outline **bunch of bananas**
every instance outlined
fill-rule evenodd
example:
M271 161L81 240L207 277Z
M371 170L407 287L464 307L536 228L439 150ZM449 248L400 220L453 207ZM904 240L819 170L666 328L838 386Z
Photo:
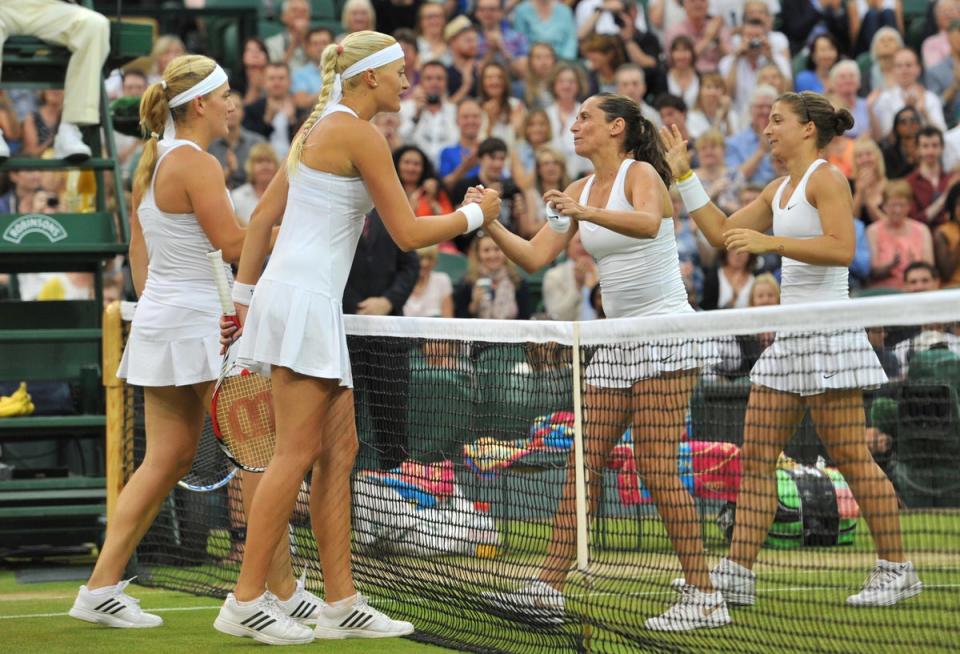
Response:
M27 383L21 382L17 390L9 396L0 396L0 418L7 417L30 415L36 410L31 397L27 391Z

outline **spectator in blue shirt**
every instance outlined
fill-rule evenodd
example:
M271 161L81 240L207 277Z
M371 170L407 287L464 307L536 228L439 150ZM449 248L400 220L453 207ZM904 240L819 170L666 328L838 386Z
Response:
M565 60L574 60L577 56L578 42L575 21L571 9L557 0L524 0L514 10L514 28L524 35L530 44L542 42L551 45L559 58Z
M477 153L479 142L479 134L482 122L482 110L478 101L469 97L462 100L458 105L456 122L460 135L460 141L441 150L439 160L439 176L447 188L451 189L464 178L479 175L479 161Z
M294 102L298 109L305 109L312 108L315 104L322 86L322 74L320 68L320 64L322 53L325 47L334 41L334 36L331 30L323 27L319 27L309 30L306 37L304 50L308 61L305 65L294 68L291 75L291 91L294 97Z
M750 117L750 127L726 139L726 164L728 168L737 169L741 172L748 183L765 185L774 179L775 175L769 152L769 143L762 133L769 121L769 116L777 95L776 90L767 85L760 85L755 90L751 98L749 109Z
M871 258L869 241L866 235L866 228L863 221L855 217L854 219L856 243L854 256L849 269L849 282L851 290L865 287L870 279L871 262Z

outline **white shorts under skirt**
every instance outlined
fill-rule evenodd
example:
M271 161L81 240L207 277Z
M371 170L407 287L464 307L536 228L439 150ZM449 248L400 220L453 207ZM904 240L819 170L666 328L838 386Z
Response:
M296 286L268 279L261 279L257 284L243 329L243 334L237 344L239 364L268 373L270 365L280 366L311 377L339 380L341 386L353 388L352 375L343 320L342 304L339 300Z
M589 361L585 375L585 382L593 387L608 388L630 388L638 381L659 377L665 374L715 366L720 360L719 349L716 342L709 340L675 339L662 339L654 342L630 343L600 346Z
M216 380L221 366L219 335L219 315L158 303L143 297L137 305L130 332L117 373L118 378L126 379L128 384L149 387L182 386Z
M888 379L863 329L848 330L778 333L773 343L765 350L752 369L750 376L752 383L779 391L807 396L819 394L829 390L854 389L870 389L885 384Z

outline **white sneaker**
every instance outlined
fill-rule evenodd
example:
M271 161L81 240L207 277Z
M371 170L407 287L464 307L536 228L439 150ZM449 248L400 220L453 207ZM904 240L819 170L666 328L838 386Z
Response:
M510 620L518 620L533 624L554 627L562 625L565 620L564 597L562 593L551 586L539 580L532 580L516 591L484 593L481 597L491 611L495 614Z
M71 161L81 161L91 157L91 149L83 141L81 133L78 126L71 123L61 122L54 140L54 146L55 158Z
M143 612L139 606L139 601L123 592L132 579L107 587L101 588L91 591L84 585L80 587L77 597L68 614L72 617L89 622L102 624L117 628L148 628L161 626L164 622L160 616Z
M710 579L715 589L721 592L727 605L752 606L756 601L756 573L724 557L710 573ZM675 578L670 585L679 590L687 586L686 580L682 578Z
M6 161L10 156L10 151L9 146L3 137L3 132L0 128L0 164Z
M694 586L685 584L680 591L680 600L660 616L647 619L645 623L647 629L658 631L687 631L704 628L714 628L729 624L731 620L722 594L718 591L711 593L704 593Z
M289 599L283 600L276 598L277 606L288 616L304 624L316 625L321 608L327 606L321 599L306 589L304 581L305 577L305 572L297 582L296 589Z
M918 595L923 590L923 584L919 579L911 562L897 563L882 560L878 560L874 569L868 577L860 592L847 598L846 603L852 606L868 606L872 607L891 606L902 600Z
M392 619L376 609L369 606L365 597L358 593L353 604L345 607L333 606L326 604L319 609L314 636L319 639L370 638L386 638L403 636L413 633L415 629L411 623Z
M240 637L248 637L260 642L273 645L282 645L305 644L312 642L314 637L311 629L299 623L280 610L273 595L266 592L254 601L239 603L233 593L229 593L214 623L214 627L220 632Z

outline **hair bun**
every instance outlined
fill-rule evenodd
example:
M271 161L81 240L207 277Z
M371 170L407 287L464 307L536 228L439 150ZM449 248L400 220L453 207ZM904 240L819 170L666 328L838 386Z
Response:
M834 112L834 121L835 131L837 135L842 135L847 131L853 128L854 124L854 119L850 112L846 109L839 109Z

